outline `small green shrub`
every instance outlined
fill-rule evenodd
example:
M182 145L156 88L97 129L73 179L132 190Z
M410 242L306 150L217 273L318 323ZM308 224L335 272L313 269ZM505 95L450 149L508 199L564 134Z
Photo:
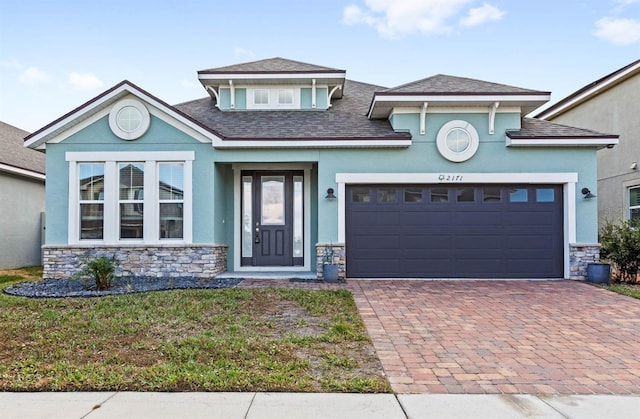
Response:
M80 273L81 276L88 276L94 279L96 286L98 290L106 290L110 288L112 284L112 280L114 275L117 262L115 255L110 256L112 257L101 256L88 260L84 269Z
M609 261L613 265L615 273L615 280L625 282L635 282L640 268L640 222L636 219L616 223L608 221L605 224L600 233L601 251L600 255L601 259Z

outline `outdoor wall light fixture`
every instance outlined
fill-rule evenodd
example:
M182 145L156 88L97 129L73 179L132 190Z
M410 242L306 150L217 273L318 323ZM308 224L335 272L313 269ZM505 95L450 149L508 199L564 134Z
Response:
M330 200L335 200L336 198L335 194L334 193L334 189L332 188L328 188L327 190L327 194L325 198L325 199Z
M591 191L587 188L586 187L581 189L581 191L584 196L584 199L591 199L596 197L596 195L591 193Z

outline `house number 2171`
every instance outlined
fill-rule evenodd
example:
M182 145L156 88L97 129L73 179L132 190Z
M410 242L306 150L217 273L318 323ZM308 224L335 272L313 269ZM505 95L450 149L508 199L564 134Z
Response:
M463 175L446 175L442 174L437 178L442 182L459 182L463 181Z

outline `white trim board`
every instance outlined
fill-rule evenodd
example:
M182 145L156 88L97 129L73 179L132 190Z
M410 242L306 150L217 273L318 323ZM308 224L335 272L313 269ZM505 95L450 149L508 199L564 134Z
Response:
M389 184L414 183L436 184L445 183L505 183L509 184L520 183L542 184L543 183L551 184L576 183L578 179L578 174L574 172L558 173L457 173L448 172L444 173L336 173L336 183L385 183ZM460 176L457 181L446 180L446 176ZM440 176L445 176L442 180Z
M534 116L536 118L544 120L551 120L565 112L599 94L603 91L618 83L623 81L637 72L640 72L640 61L638 63L623 71L605 80L586 90L580 94L568 100L565 98Z
M238 163L232 165L234 184L234 194L233 203L234 207L233 228L233 247L234 251L233 262L233 272L251 271L262 272L279 272L277 271L307 272L311 270L311 253L313 250L311 246L311 193L310 189L311 183L311 176L312 163ZM241 259L242 243L241 232L242 228L240 216L241 212L241 172L244 170L304 170L304 182L303 186L304 192L304 213L303 217L304 221L304 253L303 266L287 267L277 266L269 267L241 266Z
M341 148L405 148L411 146L412 139L403 140L396 139L392 140L387 139L373 140L272 140L224 140L217 138L213 142L213 147L221 149L258 148L277 148L296 149Z
M588 146L588 147L599 146L615 145L619 144L619 140L616 138L586 138L576 139L556 138L534 139L520 139L516 138L512 139L507 136L506 143L506 147L550 147L554 146L559 147L565 147Z
M65 160L69 162L68 222L67 242L71 245L87 244L112 245L117 246L128 243L134 243L143 245L172 244L191 244L193 231L193 193L192 184L194 151L165 152L65 152ZM144 238L140 240L122 240L118 238L117 231L118 222L117 171L117 162L141 162L145 164L144 180L146 193L144 199L145 208L152 208L153 211L145 213L144 224ZM184 200L183 239L159 239L158 234L158 228L159 206L154 186L158 180L157 165L163 162L184 162ZM103 240L80 240L78 231L80 223L78 187L79 175L79 163L98 162L104 163L104 209Z
M24 169L0 163L0 171L8 172L9 173L22 176L40 180L45 180L46 176L43 174L26 169Z
M150 107L149 112L153 115L161 118L171 125L193 136L200 142L212 141L218 137L182 115L153 97L144 93L128 83L123 83L122 85L106 94L95 101L81 106L52 125L39 132L25 143L25 147L40 149L44 148L49 141L59 142L93 122L109 113L111 106L120 100L130 96L135 97Z

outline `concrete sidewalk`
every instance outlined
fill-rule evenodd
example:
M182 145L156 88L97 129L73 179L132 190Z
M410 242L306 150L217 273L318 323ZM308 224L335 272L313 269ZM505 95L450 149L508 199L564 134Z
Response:
M387 419L458 418L601 418L606 419L640 417L640 396L579 395L563 396L504 395L380 394L259 393L145 393L123 392L80 392L58 393L42 393L0 393L0 416L7 419L24 418L63 418L67 419L82 418L96 419L101 418L222 418L226 419L339 418Z

